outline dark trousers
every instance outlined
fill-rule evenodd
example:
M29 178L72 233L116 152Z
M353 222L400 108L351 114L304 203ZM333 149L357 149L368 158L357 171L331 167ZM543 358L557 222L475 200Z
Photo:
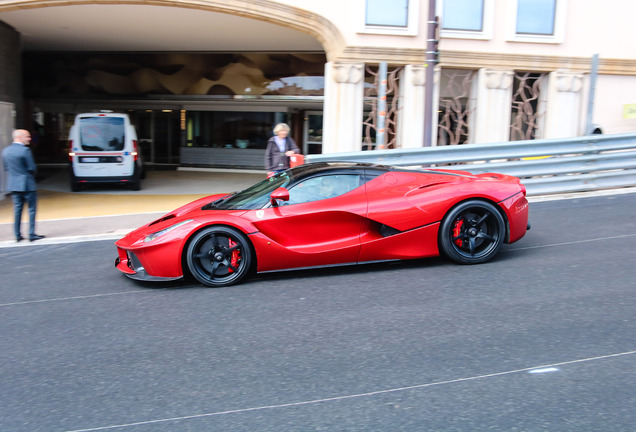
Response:
M29 208L29 237L35 236L35 221L36 215L37 191L27 191L25 192L12 192L11 194L14 206L14 215L15 219L14 226L14 233L17 239L21 237L21 222L23 209L25 202Z

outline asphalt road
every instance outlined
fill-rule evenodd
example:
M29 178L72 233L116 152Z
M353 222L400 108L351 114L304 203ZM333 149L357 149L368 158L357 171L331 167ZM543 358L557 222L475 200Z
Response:
M128 280L113 268L115 252L111 240L0 249L1 280L0 291L0 431L31 431L454 431L633 431L636 424L636 252L636 194L531 204L532 230L518 243L505 246L496 260L480 266L458 266L439 258L414 262L263 275L236 287L212 289L189 283L144 284Z

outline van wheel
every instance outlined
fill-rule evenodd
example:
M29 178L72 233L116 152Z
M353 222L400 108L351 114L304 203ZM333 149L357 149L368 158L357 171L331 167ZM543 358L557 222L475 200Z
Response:
M141 177L140 173L140 169L136 166L135 165L134 173L132 177L131 176L130 188L135 191L139 191L141 189L140 184L140 177Z
M70 175L70 189L72 192L76 192L80 191L81 188L79 183L76 179L75 175L71 172Z

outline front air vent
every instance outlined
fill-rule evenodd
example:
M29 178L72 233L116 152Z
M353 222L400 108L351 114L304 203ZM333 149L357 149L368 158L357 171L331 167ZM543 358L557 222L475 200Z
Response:
M149 226L151 226L167 220L169 220L176 217L174 214L170 214L150 223Z

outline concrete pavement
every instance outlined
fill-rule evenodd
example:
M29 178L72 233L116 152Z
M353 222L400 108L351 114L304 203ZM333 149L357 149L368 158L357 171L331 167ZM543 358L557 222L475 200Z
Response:
M32 244L56 243L92 239L118 239L130 231L182 205L201 197L217 193L225 193L243 189L264 178L267 173L258 171L190 169L148 171L146 179L142 180L142 190L132 191L118 185L96 185L79 192L70 192L67 169L61 168L50 172L38 185L38 201L36 229L37 234L46 235L45 239L32 243L26 240L16 244L13 233L13 205L9 195L0 201L0 247L25 246ZM22 221L22 236L28 235L28 215L25 208Z

